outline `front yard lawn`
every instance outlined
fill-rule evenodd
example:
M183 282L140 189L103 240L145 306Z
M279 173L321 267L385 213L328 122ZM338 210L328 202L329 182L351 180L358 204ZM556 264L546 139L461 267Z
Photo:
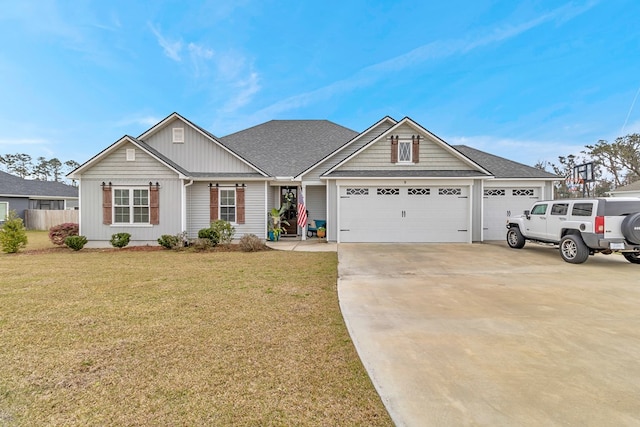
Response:
M336 291L336 254L268 251L257 253L228 252L118 251L83 250L75 253L65 248L48 252L31 252L25 251L15 255L0 253L0 425L391 425L391 421L358 358L340 314ZM40 235L30 232L29 238L37 242Z

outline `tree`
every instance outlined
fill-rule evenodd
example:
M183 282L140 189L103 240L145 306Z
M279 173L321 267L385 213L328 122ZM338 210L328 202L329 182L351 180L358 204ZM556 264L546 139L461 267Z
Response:
M62 175L62 168L63 164L60 160L56 158L51 158L48 162L51 173L54 181L58 182L61 181Z
M34 166L32 170L32 174L34 175L37 180L47 181L51 175L50 168L48 160L44 157L38 157L37 160L38 163Z
M570 155L558 157L558 164L550 162L538 161L534 167L545 171L549 166L553 173L564 178L564 180L555 183L555 193L557 198L575 198L584 196L593 197L605 196L612 188L613 182L605 177L604 177L598 162L594 162L594 183L586 183L572 182L575 166L593 161L581 156L580 156Z
M5 222L0 229L0 245L5 253L17 253L22 248L26 246L28 242L26 231L22 219L18 217L15 210L10 210Z
M640 134L636 133L617 138L612 144L604 140L600 140L594 145L586 145L586 149L585 153L603 167L611 174L614 180L613 184L617 187L630 183L640 178Z
M18 153L16 154L6 154L3 158L3 163L7 171L22 178L25 178L30 175L33 167L31 163L32 159L30 155L22 153Z

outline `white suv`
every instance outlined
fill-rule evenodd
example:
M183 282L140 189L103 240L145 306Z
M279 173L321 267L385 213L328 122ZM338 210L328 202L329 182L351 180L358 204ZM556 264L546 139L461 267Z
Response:
M530 210L524 211L523 215L514 216L507 219L507 243L512 248L519 249L524 247L526 240L559 245L560 255L565 261L576 264L585 262L589 256L597 253L610 254L618 251L631 263L640 264L640 198L596 198L594 199L568 199L536 202Z

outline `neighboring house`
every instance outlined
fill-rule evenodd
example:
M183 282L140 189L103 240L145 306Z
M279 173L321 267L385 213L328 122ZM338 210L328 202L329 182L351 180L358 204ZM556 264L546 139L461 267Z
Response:
M9 210L15 210L20 218L25 219L25 210L51 210L74 209L78 207L78 188L58 182L33 180L28 180L0 171L0 222L5 220Z
M129 232L132 236L132 244L155 244L158 236L186 231L191 238L217 218L228 220L236 227L236 237L251 233L266 239L268 210L290 200L288 235L306 237L304 231L296 225L296 204L302 191L309 218L327 220L327 239L340 242L466 242L503 239L506 232L505 221L509 211L518 212L529 207L533 200L553 197L553 182L561 178L549 173L465 146L451 146L409 118L398 121L386 116L360 134L326 120L275 120L220 138L174 113L138 137L125 136L70 173L69 177L78 181L80 189L80 230L94 245L106 243L115 232Z
M620 187L614 190L609 193L614 197L640 197L640 180L632 183L625 186Z

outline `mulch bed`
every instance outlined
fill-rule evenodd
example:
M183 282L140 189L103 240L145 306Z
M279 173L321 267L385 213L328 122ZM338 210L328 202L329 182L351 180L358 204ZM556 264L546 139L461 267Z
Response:
M161 246L143 245L145 246L133 246L122 248L85 248L81 249L81 252L151 252L168 250ZM238 252L242 251L239 244L227 244L223 245L218 245L212 248L205 250L197 250L190 248L178 249L182 251L205 252ZM34 255L67 251L73 251L65 246L61 246L59 247L27 250L22 250L17 254L28 255ZM265 246L265 250L270 250L272 249Z

